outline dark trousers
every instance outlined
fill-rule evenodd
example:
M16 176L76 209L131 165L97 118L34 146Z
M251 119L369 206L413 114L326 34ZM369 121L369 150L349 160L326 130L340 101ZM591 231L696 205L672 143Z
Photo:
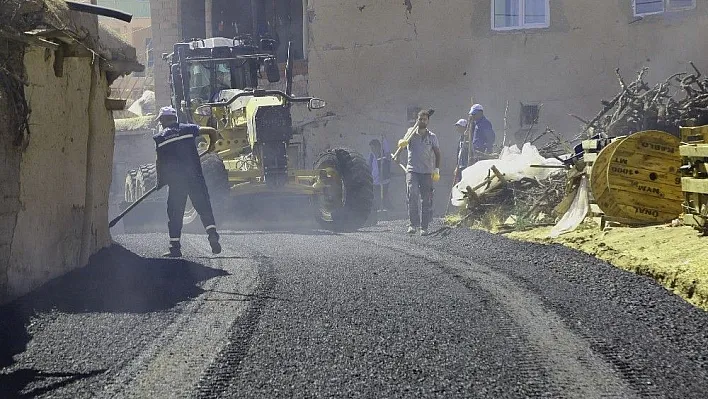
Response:
M199 215L204 226L208 230L215 229L215 220L206 184L203 177L194 177L180 181L169 184L169 190L167 202L168 226L169 234L172 244L179 243L178 239L181 237L181 232L183 225L183 219L187 198L191 199L192 204Z
M433 204L433 187L432 174L408 172L406 175L408 203L408 207L410 223L412 227L427 229L432 218Z

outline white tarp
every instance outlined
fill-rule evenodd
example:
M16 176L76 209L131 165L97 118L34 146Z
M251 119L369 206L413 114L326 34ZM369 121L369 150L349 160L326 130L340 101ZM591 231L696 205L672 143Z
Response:
M144 116L156 113L155 112L155 93L149 90L145 90L139 99L134 102L127 110L132 113L138 116Z
M481 160L466 168L462 172L461 181L453 186L451 204L455 206L464 206L464 192L468 186L473 188L484 182L491 173L490 169L494 166L503 174L506 181L512 182L527 178L542 180L555 173L563 173L564 169L531 167L531 165L562 165L562 161L552 158L545 158L539 154L537 148L529 143L525 143L521 150L515 145L503 148L498 159L488 160ZM478 195L495 188L502 183L497 179L492 179L491 183L474 190Z
M589 210L589 193L588 180L587 176L582 176L580 184L575 193L574 199L570 207L552 229L548 237L555 238L561 234L575 230L584 220Z

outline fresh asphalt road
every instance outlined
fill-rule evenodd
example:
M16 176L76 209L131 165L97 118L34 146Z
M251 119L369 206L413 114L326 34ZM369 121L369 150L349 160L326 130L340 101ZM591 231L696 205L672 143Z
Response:
M564 398L637 397L708 398L708 314L692 307L647 278L631 275L586 255L561 247L516 242L478 231L458 230L429 237L408 237L401 222L388 222L353 233L338 234L314 229L295 230L226 231L222 234L223 254L212 256L204 235L184 235L184 260L158 259L166 241L164 233L116 236L117 245L95 257L89 266L73 272L0 309L0 397L131 398L163 397L250 398L292 397L445 398L560 397Z

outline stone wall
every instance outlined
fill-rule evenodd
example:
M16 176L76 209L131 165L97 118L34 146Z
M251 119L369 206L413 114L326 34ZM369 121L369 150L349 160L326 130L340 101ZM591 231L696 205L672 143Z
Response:
M19 200L20 192L19 176L20 172L20 153L18 147L12 144L15 138L9 113L12 108L9 103L6 93L0 93L0 304L6 296L8 282L7 267L9 262L14 231L18 213L21 205Z
M113 142L113 119L105 104L108 85L105 75L91 58L65 58L63 77L55 77L53 53L40 48L29 47L24 59L29 86L24 89L31 112L29 122L31 130L28 147L22 152L16 147L10 147L4 137L2 147L4 164L2 169L3 211L15 209L14 226L12 213L3 215L0 232L0 262L0 301L21 295L72 269L86 264L91 255L111 242L108 226L108 191L111 181L111 173Z

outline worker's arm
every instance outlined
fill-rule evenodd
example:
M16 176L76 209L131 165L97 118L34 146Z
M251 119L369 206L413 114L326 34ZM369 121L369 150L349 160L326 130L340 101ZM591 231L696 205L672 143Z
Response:
M215 145L219 138L216 129L209 127L199 127L199 134L201 135L205 135L209 137L209 147L207 151L212 153L215 149Z
M433 151L435 155L435 168L438 168L439 170L441 159L441 153L439 147L435 147L434 145L433 150Z

